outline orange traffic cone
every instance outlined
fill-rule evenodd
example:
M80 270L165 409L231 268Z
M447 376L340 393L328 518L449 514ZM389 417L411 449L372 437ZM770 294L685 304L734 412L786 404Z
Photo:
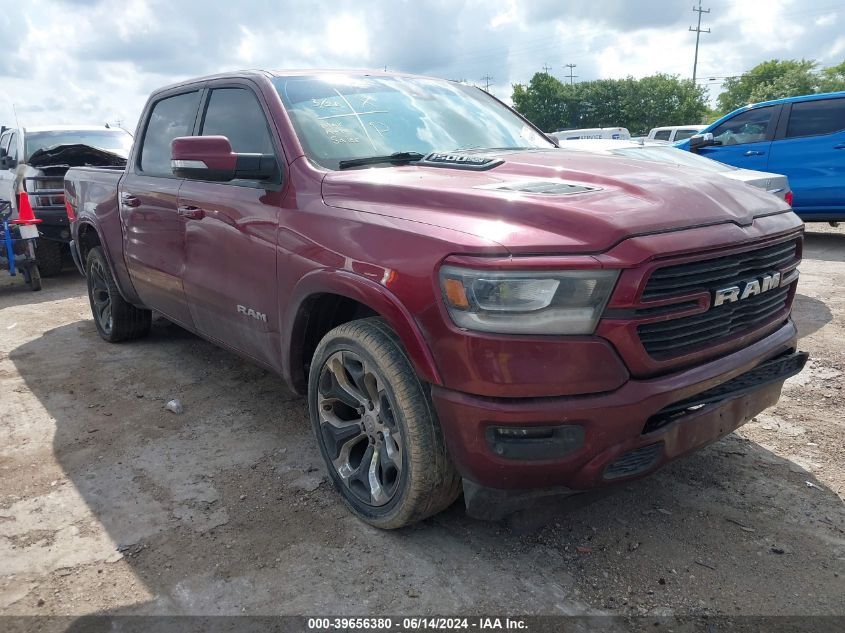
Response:
M42 220L35 217L28 196L27 192L21 192L18 197L18 218L14 223L18 225L34 225L42 222Z

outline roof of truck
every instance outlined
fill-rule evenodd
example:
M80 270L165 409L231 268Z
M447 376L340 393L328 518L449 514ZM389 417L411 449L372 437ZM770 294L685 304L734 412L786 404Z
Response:
M384 76L420 77L426 79L434 79L444 81L453 81L446 79L404 72L386 71L371 69L315 69L283 69L277 70L245 69L226 72L192 78L166 85L156 89L152 94L157 94L177 87L219 79L237 78L253 76L261 76L267 78L290 76L335 75Z

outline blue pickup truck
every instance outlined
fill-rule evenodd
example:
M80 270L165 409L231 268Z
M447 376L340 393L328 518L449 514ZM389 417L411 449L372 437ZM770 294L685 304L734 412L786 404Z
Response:
M845 222L845 91L786 98L749 105L727 114L690 139L675 145L680 148L738 167L787 175L793 194L793 208L804 221Z

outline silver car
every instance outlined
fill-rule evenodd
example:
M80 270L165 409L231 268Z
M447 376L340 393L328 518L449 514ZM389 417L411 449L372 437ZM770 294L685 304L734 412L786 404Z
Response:
M671 145L660 141L638 140L576 139L561 143L561 149L618 155L631 158L661 162L713 172L765 190L792 204L792 194L786 176L772 173L739 168L678 149Z

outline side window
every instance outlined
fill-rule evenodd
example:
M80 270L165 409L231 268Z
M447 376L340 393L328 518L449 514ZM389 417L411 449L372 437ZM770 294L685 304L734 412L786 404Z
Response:
M674 141L680 141L685 140L693 136L699 132L693 129L681 129L676 131Z
M10 139L8 150L8 154L12 159L17 160L18 158L18 136L16 132L13 132Z
M159 176L172 176L171 163L171 142L174 138L191 135L199 102L199 92L191 92L162 99L155 104L150 115L142 143L140 163L141 171L148 175Z
M724 145L730 145L759 142L765 140L767 129L775 109L771 106L746 111L737 115L726 121L713 130L714 140Z
M11 138L11 132L3 134L0 138L0 150L6 150L8 153L9 142Z
M249 90L236 88L213 89L208 103L201 131L203 136L218 135L227 137L235 153L248 153L275 154L265 115L255 95Z
M671 134L671 130L662 130L656 132L654 136L654 140L669 141Z
M837 98L793 103L785 137L790 138L830 134L845 129L845 98Z

